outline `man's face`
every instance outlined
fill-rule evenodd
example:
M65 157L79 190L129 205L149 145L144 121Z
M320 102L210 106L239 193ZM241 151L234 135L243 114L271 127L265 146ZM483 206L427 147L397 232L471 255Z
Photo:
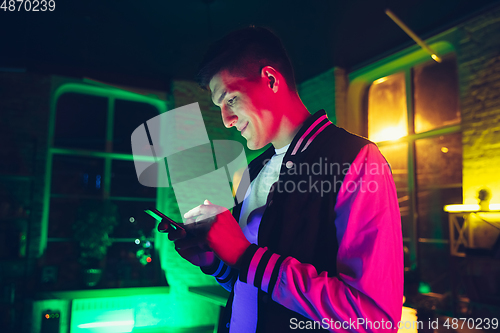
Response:
M278 132L278 124L272 111L270 111L271 102L273 97L272 89L268 87L266 79L262 77L251 81L244 78L231 75L227 70L223 70L212 78L209 84L214 104L220 107L223 123L227 128L236 127L247 141L248 148L254 150L259 149L271 142L276 136Z

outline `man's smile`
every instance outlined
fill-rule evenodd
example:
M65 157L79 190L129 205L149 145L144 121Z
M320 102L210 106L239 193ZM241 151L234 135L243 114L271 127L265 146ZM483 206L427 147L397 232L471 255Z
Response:
M248 122L245 124L240 128L237 129L241 132L242 135L243 133L247 127L248 126Z

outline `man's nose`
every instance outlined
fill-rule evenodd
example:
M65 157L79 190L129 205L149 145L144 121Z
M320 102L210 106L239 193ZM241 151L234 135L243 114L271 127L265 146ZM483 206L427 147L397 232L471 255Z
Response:
M235 113L231 110L230 110L225 106L224 105L221 109L222 119L225 126L225 127L229 128L235 126L235 125L237 122L238 118Z

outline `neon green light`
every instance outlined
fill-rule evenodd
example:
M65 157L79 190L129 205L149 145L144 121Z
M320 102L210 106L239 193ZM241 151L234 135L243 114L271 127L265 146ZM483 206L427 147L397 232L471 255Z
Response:
M359 80L367 82L371 82L420 63L424 62L428 60L428 53L415 45L385 58L381 60L364 67L349 74L350 81ZM439 41L431 44L429 46L439 54L443 55L454 51L453 45L444 41ZM440 35L432 37L429 41L438 39Z
M134 320L128 320L126 321L114 321L102 322L98 322L83 324L78 325L78 328L90 328L107 327L126 326L130 326L130 330L124 331L121 332L131 332L135 322Z
M422 282L420 282L419 287L419 293L423 294L428 293L432 292L431 291L430 285L426 283Z
M155 158L150 156L140 155L125 154L117 153L110 153L99 151L82 150L76 149L54 148L50 148L50 153L54 154L58 154L78 156L105 158L109 157L110 158L120 160L124 160L135 161L133 160L143 161L156 162Z
M166 111L166 106L165 101L159 100L150 96L145 96L134 93L120 89L108 87L109 88L97 87L85 84L77 83L68 83L63 85L57 89L54 95L54 101L57 101L60 95L71 92L72 93L78 93L82 94L100 96L108 98L111 97L139 102L142 102L152 104L158 108L161 114Z
M162 217L161 217L152 211L150 210L145 210L145 212L151 216L156 219L156 220L161 222L162 221Z
M444 206L444 211L449 212L471 212L480 211L480 207L479 204L456 204L454 205L448 205ZM489 210L492 211L500 210L500 204L490 204L489 206Z

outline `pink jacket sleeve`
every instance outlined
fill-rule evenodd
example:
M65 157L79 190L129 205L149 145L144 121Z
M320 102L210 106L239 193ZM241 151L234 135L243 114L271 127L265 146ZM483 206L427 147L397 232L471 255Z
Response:
M317 272L314 266L302 263L291 257L284 258L254 244L248 250L251 254L248 266L243 270L246 275L243 279L253 283L257 264L266 265L265 273L259 288L271 294L274 301L315 321L320 321L324 327L334 332L357 332L396 331L401 318L403 295L403 258L401 222L395 186L389 166L375 145L369 144L362 149L350 167L339 192L335 209L337 216L336 223L339 248L337 256L337 276L328 278L327 272Z

